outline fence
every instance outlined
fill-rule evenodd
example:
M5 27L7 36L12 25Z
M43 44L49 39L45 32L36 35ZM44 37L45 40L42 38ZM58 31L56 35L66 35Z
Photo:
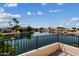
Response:
M11 55L11 56L18 55L22 53L27 52L34 49L37 49L46 45L53 43L58 42L70 45L77 47L79 47L79 36L71 35L66 35L56 34L52 34L50 35L36 36L32 37L28 39L27 37L24 37L20 35L13 37L14 36L4 37L0 37L0 55L4 56Z

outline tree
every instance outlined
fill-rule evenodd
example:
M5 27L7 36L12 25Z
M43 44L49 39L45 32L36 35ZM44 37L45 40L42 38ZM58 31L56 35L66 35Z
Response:
M44 30L44 28L42 26L40 29L39 27L39 31L41 34Z
M20 27L18 24L19 24L19 21L15 18L13 18L14 23L15 23L13 27L12 28L12 29L17 31Z
M13 25L12 30L18 31L20 28L20 26L18 25L14 26Z
M71 28L75 30L77 28L75 27Z
M57 29L66 29L63 27L57 27Z
M8 22L10 27L14 24L10 23L12 22L10 21Z
M27 26L26 29L26 31L30 32L31 31L34 29L30 26Z
M75 27L74 27L72 28L75 33L77 28Z
M38 32L38 28L35 28L34 31L37 32Z
M4 38L5 40L5 36L1 36L0 39L0 56L7 55L14 55L16 51L17 46L13 46L5 41Z
M18 26L19 22L16 18L13 18L13 20L16 26L17 24Z

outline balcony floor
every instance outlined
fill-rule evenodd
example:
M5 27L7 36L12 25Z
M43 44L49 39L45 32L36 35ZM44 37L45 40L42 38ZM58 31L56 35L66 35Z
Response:
M50 56L72 56L62 51L58 51L54 53L49 55Z

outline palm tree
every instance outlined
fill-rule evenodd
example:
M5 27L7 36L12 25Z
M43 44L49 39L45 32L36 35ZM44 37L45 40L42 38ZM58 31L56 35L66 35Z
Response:
M13 18L14 23L14 27L12 27L16 30L21 26L17 25L19 24L19 21L15 18Z
M10 23L12 22L10 21L8 22L10 27L14 24Z
M15 26L19 24L19 21L15 18L13 18L13 20L15 24Z

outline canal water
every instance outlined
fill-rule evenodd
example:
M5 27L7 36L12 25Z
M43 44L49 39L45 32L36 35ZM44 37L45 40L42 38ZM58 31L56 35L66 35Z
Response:
M56 35L54 40L54 38L51 34L46 32L44 33L42 33L36 32L32 34L31 37L29 36L26 37L25 35L23 39L23 35L22 38L20 35L19 39L16 40L16 44L15 43L15 39L13 45L15 44L15 45L18 44L18 49L17 47L16 53L17 55L23 53L27 52L31 50L40 48L41 47L52 43L56 41Z
M75 45L79 46L79 36L65 35L59 35L53 34L46 32L41 33L37 32L29 34L23 34L15 36L11 36L6 38L7 39L6 42L9 42L7 43L13 46L14 46L18 47L16 49L15 55L18 55L29 51L35 49L37 49L46 45L57 42L57 41L61 41L59 42L71 45Z

